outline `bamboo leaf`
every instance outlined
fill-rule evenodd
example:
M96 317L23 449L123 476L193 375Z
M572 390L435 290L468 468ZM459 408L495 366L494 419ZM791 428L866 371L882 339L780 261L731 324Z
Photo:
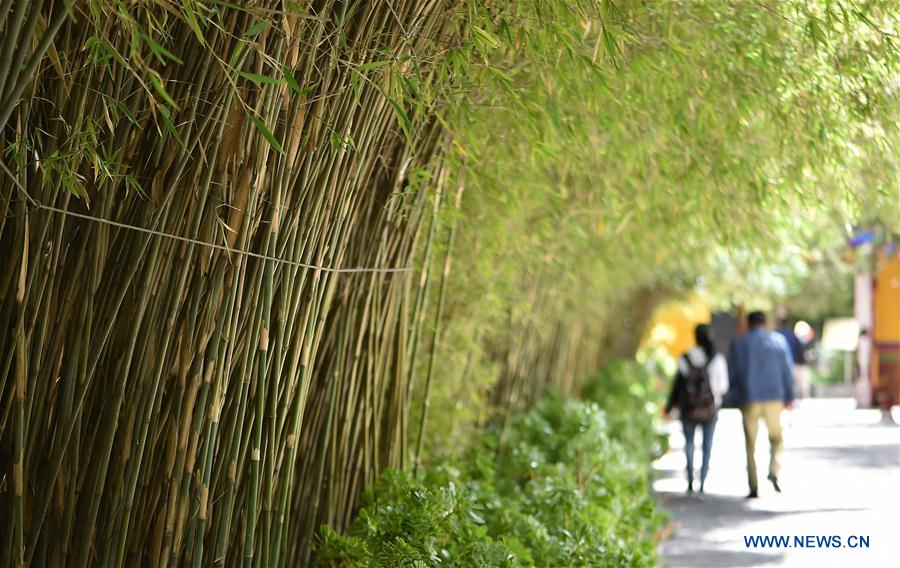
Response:
M133 111L126 105L117 99L111 98L110 100L112 101L116 109L123 113L131 124L135 126L139 126L136 116Z
M499 48L501 44L500 40L495 36L486 30L478 26L473 26L472 28L474 33L478 39L480 39L482 43L494 49Z
M397 102L392 99L387 100L393 109L408 142L412 143L412 122L406 112Z
M161 105L157 107L162 118L166 129L175 139L182 150L186 149L183 139L177 130L171 118L171 113L167 107Z
M243 37L250 38L254 38L264 29L271 23L267 20L263 20L258 22L246 30Z
M182 11L188 25L194 33L201 45L207 45L200 26L200 19L202 16L197 8L195 0L182 0Z
M283 149L281 144L275 137L271 131L263 121L258 117L254 115L251 118L254 124L264 137L275 150L280 153L283 153Z
M238 41L235 46L233 50L228 64L229 68L234 69L237 65L243 52L247 45L248 42Z
M155 73L151 73L149 77L151 84L156 92L164 99L164 101L178 111L179 107L175 101L165 88L160 77Z
M153 40L153 38L145 34L142 37L158 60L162 64L172 61L179 64L183 64L183 60L160 44Z
M391 60L381 60L379 61L370 62L359 65L359 70L367 70L380 68L391 64Z
M258 84L279 84L282 82L280 80L275 78L264 75L241 71L239 75L249 80Z
M283 76L289 87L297 94L302 96L306 94L299 84L296 80L291 70L287 67L283 67L282 70Z

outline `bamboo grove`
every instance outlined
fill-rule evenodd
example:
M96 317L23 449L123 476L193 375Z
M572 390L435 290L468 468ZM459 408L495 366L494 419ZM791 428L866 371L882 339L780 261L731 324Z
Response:
M360 494L387 468L413 470L488 420L503 419L553 385L567 391L612 355L633 353L652 305L685 288L721 259L703 236L775 252L783 241L753 233L763 219L790 228L798 202L835 206L841 219L811 213L818 225L858 219L862 202L888 220L896 210L894 46L896 16L889 3L791 2L794 12L771 3L736 2L724 11L699 3L528 0L524 2L439 0L347 1L0 0L0 189L0 511L0 556L4 565L292 565L309 562L322 524L341 531L352 519ZM773 53L703 63L715 54L743 52L734 30L770 41ZM733 90L709 94L671 90L672 80L693 69L690 83ZM663 122L690 106L698 127ZM866 108L846 111L863 94ZM802 103L800 119L784 113Z

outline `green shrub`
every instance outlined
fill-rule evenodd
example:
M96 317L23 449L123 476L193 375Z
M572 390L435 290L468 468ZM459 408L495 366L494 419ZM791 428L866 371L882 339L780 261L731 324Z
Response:
M490 534L498 538L506 534L527 545L528 555L520 557L524 564L540 566L597 566L648 565L653 563L654 547L652 537L659 522L649 488L647 461L642 456L647 452L631 453L612 436L607 415L594 404L548 396L534 410L513 421L506 444L500 453L493 476L479 486L496 492L497 499L482 498Z
M349 536L342 537L325 528L317 556L323 565L334 566L652 566L655 558L654 536L661 522L649 490L649 449L625 446L613 432L611 416L594 403L569 400L550 394L532 410L515 418L504 435L498 431L487 432L458 459L441 461L418 479L402 473L388 471L366 495L364 506Z
M825 352L823 355L827 363L824 367L825 371L821 373L819 365L811 365L811 379L813 383L820 385L836 385L845 383L845 354L842 352Z
M514 555L507 547L495 542L489 537L473 493L453 480L446 472L428 474L421 479L414 479L410 474L387 470L365 495L362 508L350 536L340 536L328 527L323 528L321 545L318 550L319 563L330 566L398 566L421 567L442 565L451 566L515 566Z
M629 453L635 452L642 453L651 460L663 454L667 446L667 437L659 426L660 400L662 394L654 384L655 378L645 367L635 361L617 360L608 365L600 372L586 381L582 387L581 399L595 403L607 413L611 435L622 444Z

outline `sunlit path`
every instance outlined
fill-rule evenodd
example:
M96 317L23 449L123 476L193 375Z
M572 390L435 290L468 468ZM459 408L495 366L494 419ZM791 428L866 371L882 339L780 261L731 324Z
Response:
M705 500L685 497L683 439L678 422L669 423L671 451L655 464L657 478L654 487L672 518L674 533L661 547L661 565L676 567L769 566L895 566L900 554L900 428L880 424L877 410L856 410L850 399L804 401L793 411L785 415L785 452L781 477L784 493L777 495L763 477L760 481L760 499L750 501L743 499L747 491L740 414L735 410L721 411ZM794 536L822 536L839 535L844 546L851 535L869 536L869 549L795 548ZM791 548L746 547L744 536L790 536ZM762 430L757 445L757 461L763 474L768 463L768 442Z

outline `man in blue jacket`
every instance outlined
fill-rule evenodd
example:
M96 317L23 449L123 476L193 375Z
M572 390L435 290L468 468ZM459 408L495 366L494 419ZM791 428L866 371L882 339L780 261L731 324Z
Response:
M758 483L755 456L755 444L760 418L764 419L768 431L771 448L770 464L768 477L777 492L781 491L778 481L779 457L782 450L782 431L780 419L782 410L792 405L794 394L794 379L790 361L791 354L787 345L782 337L767 330L765 314L759 311L750 313L748 317L749 331L734 342L729 367L732 400L741 408L745 437L748 468L749 498L756 498L758 494Z

